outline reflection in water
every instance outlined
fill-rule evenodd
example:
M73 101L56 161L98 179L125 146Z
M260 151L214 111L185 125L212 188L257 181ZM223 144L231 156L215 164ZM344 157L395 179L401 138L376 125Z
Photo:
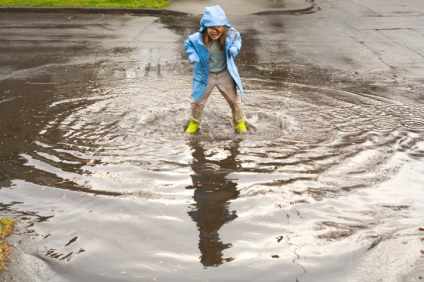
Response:
M212 266L216 266L234 259L230 257L223 259L223 251L231 247L230 243L223 243L220 238L219 233L220 228L225 224L237 218L236 211L229 210L229 201L237 198L239 194L237 187L237 183L225 177L230 173L238 170L239 166L239 162L236 158L239 153L239 142L235 141L227 148L230 154L223 159L216 160L215 153L207 154L201 144L197 141L192 141L190 145L194 151L192 155L193 159L192 167L194 174L191 175L193 183L188 189L195 189L193 197L196 203L192 205L192 209L188 212L192 219L196 222L199 232L199 249L201 253L200 261L205 267Z

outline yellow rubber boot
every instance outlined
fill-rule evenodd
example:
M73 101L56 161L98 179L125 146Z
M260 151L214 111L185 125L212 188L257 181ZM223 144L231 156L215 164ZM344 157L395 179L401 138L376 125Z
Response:
M244 121L242 121L237 123L236 124L236 129L238 133L243 133L247 131L246 125L245 125Z
M189 133L194 133L196 132L199 125L200 124L192 120L190 120L190 122L187 128L186 127L186 132Z

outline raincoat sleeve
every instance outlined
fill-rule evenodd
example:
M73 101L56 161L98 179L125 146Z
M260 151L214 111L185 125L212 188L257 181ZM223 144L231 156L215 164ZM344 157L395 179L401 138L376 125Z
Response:
M230 39L231 37L232 41L229 47L229 52L231 53L232 57L236 57L240 51L242 43L242 40L239 32L238 32L234 29L232 29L231 32Z
M196 51L190 38L184 41L184 47L186 54L187 52L189 62L191 63L195 63L200 61L199 56Z

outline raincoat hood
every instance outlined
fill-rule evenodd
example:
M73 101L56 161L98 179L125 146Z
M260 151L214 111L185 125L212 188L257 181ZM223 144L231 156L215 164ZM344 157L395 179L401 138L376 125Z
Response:
M201 27L199 31L199 32L203 32L204 29L208 27L219 26L225 26L229 28L233 27L228 23L228 20L225 14L225 13L220 6L216 5L216 6L207 7L204 9L204 13L202 18L200 22Z

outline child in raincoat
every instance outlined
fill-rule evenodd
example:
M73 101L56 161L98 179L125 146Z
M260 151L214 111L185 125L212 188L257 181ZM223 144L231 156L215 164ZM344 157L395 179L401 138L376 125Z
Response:
M229 24L225 13L220 6L205 7L203 16L200 22L201 27L199 31L191 35L184 43L185 50L188 56L190 63L194 63L194 68L191 110L190 122L185 132L193 133L196 132L201 120L201 114L212 91L216 86L228 103L232 111L232 116L237 132L242 133L246 131L245 121L244 123L245 116L242 108L241 99L244 95L241 80L234 62L234 58L240 52L241 44L241 38L239 33ZM237 96L237 87L239 88L241 97Z

